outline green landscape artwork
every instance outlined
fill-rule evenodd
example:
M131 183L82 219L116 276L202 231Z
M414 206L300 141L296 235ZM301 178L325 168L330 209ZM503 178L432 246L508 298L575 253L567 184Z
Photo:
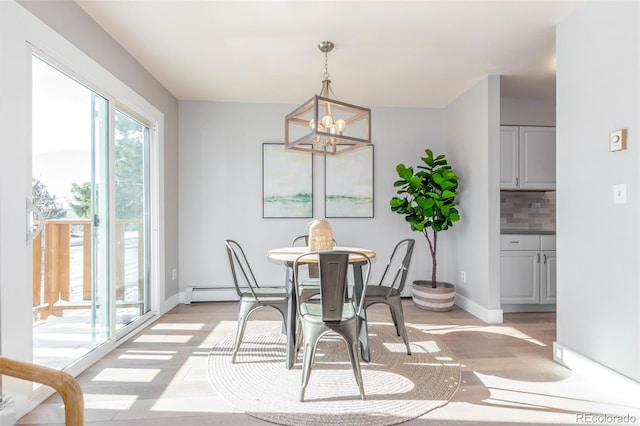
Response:
M374 198L373 193L374 188L373 183L373 146L366 146L349 152L334 156L326 156L325 163L325 218L345 218L350 217L369 218L373 217Z
M284 144L263 143L263 218L313 218L312 192L313 186L313 167L312 154L304 152L284 149Z

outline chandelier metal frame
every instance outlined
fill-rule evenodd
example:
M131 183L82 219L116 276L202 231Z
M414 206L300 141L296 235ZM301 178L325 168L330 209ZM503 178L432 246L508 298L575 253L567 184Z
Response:
M325 71L323 77L321 92L310 99L285 117L285 148L295 150L325 155L334 155L354 150L364 146L371 145L371 112L369 108L362 107L335 99L331 86L328 70L328 53L334 49L334 43L330 41L324 41L318 44L319 50L325 54Z

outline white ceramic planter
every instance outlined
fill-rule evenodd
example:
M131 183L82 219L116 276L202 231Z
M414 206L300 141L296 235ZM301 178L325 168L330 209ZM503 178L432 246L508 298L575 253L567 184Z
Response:
M438 282L435 288L432 287L432 281L424 280L418 280L413 282L412 291L412 295L413 301L419 308L427 310L445 312L451 310L454 304L454 288L453 284L442 282Z

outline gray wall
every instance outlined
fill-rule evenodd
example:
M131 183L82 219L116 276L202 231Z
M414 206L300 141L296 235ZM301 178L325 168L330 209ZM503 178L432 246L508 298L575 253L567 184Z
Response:
M556 122L556 104L555 99L526 99L500 98L500 125L518 125L541 126L555 126Z
M164 209L165 227L163 231L165 243L165 299L178 293L178 281L172 281L171 270L178 266L178 103L177 99L156 80L127 52L100 27L72 0L57 0L55 1L17 1L24 7L122 81L152 104L164 114L165 133L164 138Z
M639 141L640 123L640 66L638 53L640 49L639 2L588 2L557 27L557 240L558 264L557 343L636 381L640 381L640 192L639 181L640 159ZM611 153L608 147L608 132L627 127L629 138L627 151ZM628 204L613 204L613 184L627 184Z
M445 110L446 145L450 163L455 165L460 176L460 193L462 221L451 232L453 239L449 256L445 256L445 265L452 265L447 269L454 275L449 279L457 283L457 292L486 310L500 310L499 287L499 125L500 113L499 76L487 76L449 105ZM490 322L501 321L501 313L499 311L494 318L489 313L483 319ZM466 271L467 283L458 282L459 271ZM443 242L450 238L447 233Z
M180 251L181 289L191 286L233 287L223 242L227 238L235 239L243 245L259 279L279 284L285 279L282 264L267 262L266 255L267 249L289 245L294 236L307 233L310 219L262 219L262 142L284 142L284 116L298 105L191 102L180 102ZM403 217L390 211L389 200L394 195L395 167L397 163L416 164L426 148L443 152L443 111L438 109L372 108L372 138L374 145L374 218L329 219L336 240L342 245L371 248L378 253L372 277L373 283L377 280L395 243L402 238L413 237L417 242L408 282L429 277L431 268L428 258L426 241L420 233L411 232ZM314 217L324 217L324 156L314 156Z

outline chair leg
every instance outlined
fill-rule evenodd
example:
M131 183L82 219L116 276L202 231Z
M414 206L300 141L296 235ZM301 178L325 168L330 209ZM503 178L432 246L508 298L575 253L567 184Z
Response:
M321 333L317 332L312 334L311 329L303 330L304 342L303 360L302 381L300 397L300 402L304 402L304 396L309 380L312 366L318 341L320 337Z
M332 330L336 332L344 339L346 344L355 379L358 387L361 399L365 400L366 398L364 390L358 353L360 352L358 335L359 335L357 327L347 327L349 326Z
M298 318L297 322L296 327L295 351L296 355L297 358L297 353L299 352L302 345L303 339L303 335L302 326L300 321Z
M398 335L401 335L406 347L408 355L411 355L411 351L408 336L405 325L404 320L403 312L400 299L398 299L397 303L391 304L389 305L391 309L392 315L396 324L396 330L399 331Z
M242 339L245 331L246 325L247 320L253 306L254 305L246 303L241 300L239 309L237 330L234 348L233 350L231 362L234 363L236 358L237 353L239 350Z
M352 343L346 342L352 367L356 382L358 386L361 400L366 400L363 384L361 372L358 355L357 356L358 348L358 342L357 337Z
M281 305L273 305L273 307L277 309L280 313L282 317L282 330L281 328L282 333L286 335L287 333L287 320L288 302L285 303Z
M396 317L394 310L391 306L389 306L391 315L394 325L396 329L397 336L401 336L400 331L398 325L398 320Z

